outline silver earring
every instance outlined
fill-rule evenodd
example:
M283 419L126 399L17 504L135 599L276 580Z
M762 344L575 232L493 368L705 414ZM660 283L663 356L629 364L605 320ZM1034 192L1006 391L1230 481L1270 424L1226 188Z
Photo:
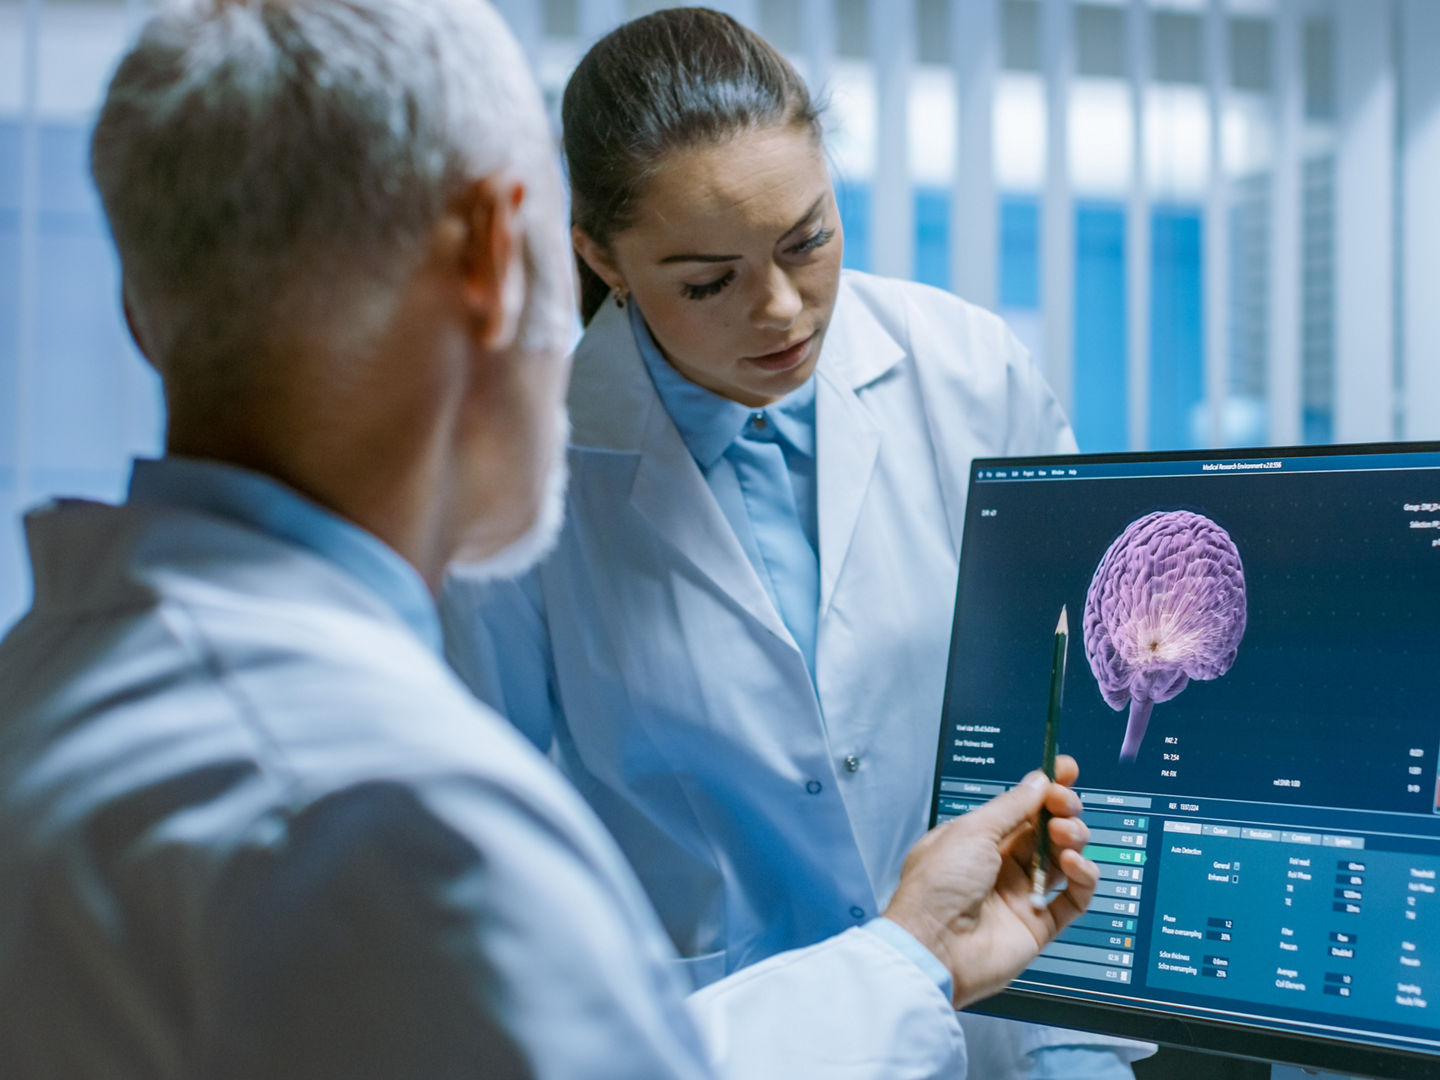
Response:
M613 289L614 298L617 308L624 309L626 301L628 297L628 290L622 287L618 286Z

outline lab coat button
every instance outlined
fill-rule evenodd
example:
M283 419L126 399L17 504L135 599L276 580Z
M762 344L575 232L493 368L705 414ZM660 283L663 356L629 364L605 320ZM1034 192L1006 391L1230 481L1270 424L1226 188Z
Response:
M850 915L857 920L864 919L865 913L864 909L859 906L852 906L850 909Z
M843 763L846 770L851 773L856 772L860 766L860 758L854 754L850 754L843 759Z
M822 784L817 780L809 780L805 786L806 791L810 794L814 795L820 793L822 789Z

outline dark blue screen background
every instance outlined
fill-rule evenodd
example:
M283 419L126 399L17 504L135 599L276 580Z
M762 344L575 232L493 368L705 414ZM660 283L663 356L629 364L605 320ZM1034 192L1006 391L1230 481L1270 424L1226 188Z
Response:
M1081 787L1204 795L1211 797L1390 810L1432 809L1436 744L1440 731L1434 689L1440 673L1440 549L1430 545L1440 532L1410 528L1412 519L1440 516L1404 511L1405 503L1440 502L1440 471L1400 470L1209 475L975 483L967 513L944 731L966 722L997 726L993 766L951 764L944 745L942 775L1012 779L1038 764L1041 755L1054 624L1062 604L1068 605L1071 636L1060 747L1081 761ZM1248 624L1231 671L1212 682L1193 681L1177 698L1155 706L1137 761L1121 764L1117 757L1128 714L1105 705L1085 657L1082 629L1086 591L1104 551L1131 521L1153 511L1176 509L1205 514L1227 530L1240 552L1246 581ZM1411 748L1424 748L1428 771L1419 793L1407 792Z

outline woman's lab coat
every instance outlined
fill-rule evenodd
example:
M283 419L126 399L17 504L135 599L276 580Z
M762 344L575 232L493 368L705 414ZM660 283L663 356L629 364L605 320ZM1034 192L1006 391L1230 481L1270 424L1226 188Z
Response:
M862 924L884 910L909 848L925 830L935 761L970 461L975 456L1074 451L1068 422L1027 354L998 318L937 289L846 272L816 374L819 605L815 681L652 385L623 311L605 303L578 347L569 398L573 426L567 520L557 548L535 573L517 582L478 584L454 578L442 605L452 661L475 690L555 758L598 812L634 865L698 987L774 953ZM1054 1029L971 1022L971 1075L1003 1075L1035 1046L1106 1041Z

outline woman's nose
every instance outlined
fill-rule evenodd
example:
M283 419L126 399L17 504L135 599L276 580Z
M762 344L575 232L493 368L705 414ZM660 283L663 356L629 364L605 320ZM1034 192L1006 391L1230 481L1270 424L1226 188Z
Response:
M803 300L798 289L784 269L778 266L772 266L756 302L752 320L756 326L764 328L787 329L792 325L803 309Z

